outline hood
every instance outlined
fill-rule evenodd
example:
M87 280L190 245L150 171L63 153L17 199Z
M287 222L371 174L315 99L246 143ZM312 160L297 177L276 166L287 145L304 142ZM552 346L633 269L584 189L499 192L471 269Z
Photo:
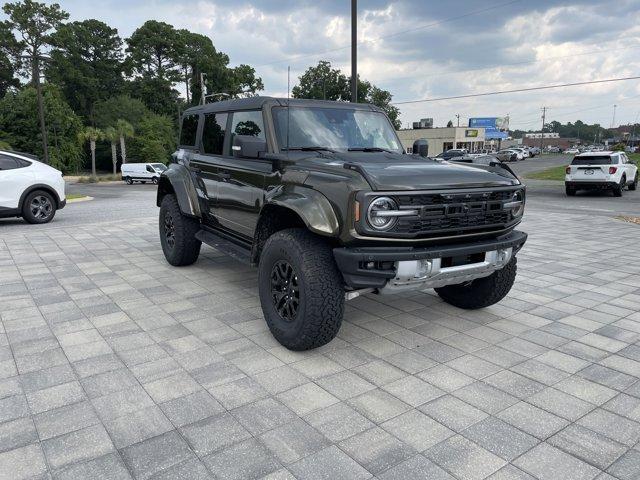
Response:
M326 167L332 167L345 168L345 164L352 169L360 172L374 190L383 191L421 190L459 188L512 186L521 184L516 176L507 169L497 166L453 163L438 159L426 158L415 155L406 155L383 152L340 152L328 154L306 160L313 163L320 162Z

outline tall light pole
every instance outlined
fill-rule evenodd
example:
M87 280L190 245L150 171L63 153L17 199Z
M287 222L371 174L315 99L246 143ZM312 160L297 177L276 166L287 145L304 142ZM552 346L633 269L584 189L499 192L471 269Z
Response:
M457 125L459 128L460 124L460 115L458 114L455 115L457 119Z
M351 28L352 26L351 38L351 102L358 102L357 89L357 19L357 0L351 0Z
M613 106L613 115L611 124L611 128L614 128L616 112L617 105L615 103Z

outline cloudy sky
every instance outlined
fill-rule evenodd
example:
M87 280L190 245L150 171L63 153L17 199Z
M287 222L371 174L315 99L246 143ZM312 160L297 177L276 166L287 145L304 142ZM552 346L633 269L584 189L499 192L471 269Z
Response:
M359 0L359 67L361 76L390 91L397 102L573 82L640 75L640 0L515 0ZM81 0L57 0L74 20L98 18L117 28L121 36L126 37L147 19L161 20L180 28L188 28L210 36L218 49L229 54L232 64L246 63L254 66L265 83L265 94L286 96L288 64L291 68L293 85L305 68L324 58L348 72L350 67L350 0L344 0L104 0L100 2ZM613 118L613 105L617 104L615 124L637 121L640 113L640 80L467 99L400 105L403 124L424 117L433 117L436 125L442 125L459 113L462 124L472 116L510 116L512 128L535 129L540 124L540 106L549 106L548 119L564 122L580 119L609 127Z

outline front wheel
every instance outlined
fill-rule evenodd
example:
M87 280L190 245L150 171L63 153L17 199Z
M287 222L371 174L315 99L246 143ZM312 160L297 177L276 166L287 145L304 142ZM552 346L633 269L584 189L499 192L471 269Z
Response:
M22 208L22 216L28 223L35 224L42 224L50 222L54 218L56 211L56 201L50 193L42 190L36 190L28 195L25 199Z
M517 261L515 255L506 266L487 277L477 279L467 283L459 285L452 285L434 289L444 301L454 306L465 309L480 309L494 304L500 301L508 294L514 283L516 277L517 267Z
M155 185L159 184L158 183L158 177L153 177L152 182Z
M175 195L169 194L164 197L161 204L159 216L159 229L161 244L166 259L172 266L185 266L193 264L197 259L199 255L201 247L201 243L195 236L200 228L200 222L193 218L183 215L181 211Z
M344 289L342 277L335 263L330 246L320 238L303 229L286 229L276 233L267 239L261 254L258 270L258 279L259 293L264 317L274 337L286 348L297 351L313 349L328 343L336 336L340 328L344 311Z

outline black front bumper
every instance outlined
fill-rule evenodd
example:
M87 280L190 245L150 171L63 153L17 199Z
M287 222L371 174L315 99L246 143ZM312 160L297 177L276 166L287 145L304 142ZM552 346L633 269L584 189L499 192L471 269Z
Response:
M393 278L396 270L363 268L365 263L397 262L397 261L455 257L470 255L501 249L512 248L514 254L523 247L528 235L520 231L513 231L509 233L493 239L454 245L426 247L357 247L353 248L343 247L333 249L335 261L344 278L346 285L351 289L372 288L382 288L389 278Z

